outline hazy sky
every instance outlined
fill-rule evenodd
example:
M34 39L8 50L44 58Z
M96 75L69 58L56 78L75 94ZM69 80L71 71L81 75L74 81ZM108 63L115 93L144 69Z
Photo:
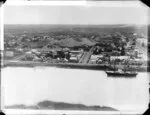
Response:
M8 5L4 7L4 23L7 24L146 24L148 19L147 18L147 10L146 8L136 7L108 7L88 6L47 6L39 6L35 5L17 6L12 6Z

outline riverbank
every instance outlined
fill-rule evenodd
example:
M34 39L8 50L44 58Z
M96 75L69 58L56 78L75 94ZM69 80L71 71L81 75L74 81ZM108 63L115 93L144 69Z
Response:
M52 67L65 68L70 69L68 68L73 69L82 69L97 70L109 70L107 69L111 70L112 69L109 64L84 64L80 63L82 64L78 63L79 64L75 63L49 63L33 62L27 62L21 61L23 62L14 62L4 63L2 67L2 68L9 67L33 67L31 68L36 67L50 67L48 66ZM131 70L141 72L147 72L150 68L150 67L142 66L139 68L136 67L138 66L131 66L134 68ZM116 67L121 68L124 66L122 65L116 65Z

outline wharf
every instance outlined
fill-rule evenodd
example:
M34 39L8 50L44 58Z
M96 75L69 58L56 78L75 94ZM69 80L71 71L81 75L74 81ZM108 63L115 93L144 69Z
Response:
M63 68L78 69L82 69L97 70L105 70L103 71L110 69L111 69L111 68L109 64L92 64L76 63L46 63L26 61L20 61L14 62L12 61L8 63L4 63L2 67L2 68L9 67L56 67ZM137 66L132 66L134 72L135 71L142 72L146 72L150 69L147 68L150 68L150 67L145 66L141 66L141 67L137 69ZM125 65L116 65L116 67L121 68Z

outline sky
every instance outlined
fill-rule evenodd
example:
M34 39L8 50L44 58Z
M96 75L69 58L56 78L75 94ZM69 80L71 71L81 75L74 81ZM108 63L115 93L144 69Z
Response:
M5 5L4 10L4 23L7 24L147 24L148 18L147 8L145 7L130 7L105 7L93 5L91 4L92 5L84 6L67 6L63 6L53 5L55 6L47 5L23 5L19 6L15 5Z

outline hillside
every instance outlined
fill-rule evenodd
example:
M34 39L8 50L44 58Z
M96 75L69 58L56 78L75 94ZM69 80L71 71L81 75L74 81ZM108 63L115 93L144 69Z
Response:
M13 41L17 41L17 42L14 47L31 48L46 48L49 44L49 48L58 47L66 47L85 46L91 46L97 43L105 41L106 42L117 41L113 38L120 38L128 40L134 38L133 33L139 33L146 34L146 26L130 25L5 25L4 32L5 30L5 42L7 43L12 40ZM37 39L36 41L30 40L33 38ZM45 39L45 37L48 37L48 40ZM5 47L9 46L8 43ZM140 37L142 36L137 36ZM22 44L21 46L19 45Z
M64 39L63 39L57 42L57 46L58 45L62 47L69 47L80 46L81 44L81 43L72 38L66 38Z

